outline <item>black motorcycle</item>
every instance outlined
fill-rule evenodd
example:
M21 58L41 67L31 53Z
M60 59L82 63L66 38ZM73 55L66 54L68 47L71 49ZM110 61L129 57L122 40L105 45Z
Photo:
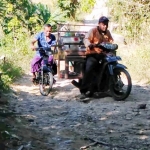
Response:
M125 100L129 95L131 91L132 87L132 83L130 75L127 70L127 67L122 64L118 63L118 61L121 61L121 57L120 56L116 56L116 50L118 49L118 45L116 44L112 44L106 43L104 44L98 44L94 46L96 47L100 47L98 48L103 49L104 53L102 54L103 56L101 60L99 60L98 69L95 69L93 73L93 83L91 83L91 84L93 88L93 84L95 84L94 88L94 92L97 93L105 93L109 92L114 99L119 101L120 100ZM82 79L80 79L78 84L79 86L82 81ZM84 67L80 70L83 70L82 73L84 74ZM85 60L84 65L82 64L81 66L85 66L86 61Z
M52 88L54 81L53 75L57 73L54 72L54 69L52 68L53 66L48 63L48 59L50 54L51 56L52 52L50 48L39 47L41 48L36 48L36 50L37 52L38 50L41 57L41 61L40 59L41 65L41 66L37 72L36 73L36 78L34 82L32 82L36 85L40 84L39 85L39 88L40 92L43 96L47 96L50 92L52 89Z

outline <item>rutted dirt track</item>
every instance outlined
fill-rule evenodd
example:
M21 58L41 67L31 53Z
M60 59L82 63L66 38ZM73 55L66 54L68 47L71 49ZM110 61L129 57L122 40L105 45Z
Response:
M71 80L57 79L57 81L53 88L52 93L46 97L41 96L38 89L38 86L34 86L30 81L30 75L26 75L14 84L12 88L16 91L10 103L10 107L14 110L17 115L12 120L11 124L15 126L12 132L19 137L17 145L11 149L16 150L20 148L36 150L78 150L86 146L87 146L86 150L149 150L150 148L150 101L150 86L143 85L138 83L133 83L132 91L130 95L126 100L121 102L115 101L110 97L107 97L99 99L92 99L85 103L79 101L78 97L79 93L78 89L71 84ZM146 104L146 109L139 109L139 104ZM88 147L91 142L93 145Z

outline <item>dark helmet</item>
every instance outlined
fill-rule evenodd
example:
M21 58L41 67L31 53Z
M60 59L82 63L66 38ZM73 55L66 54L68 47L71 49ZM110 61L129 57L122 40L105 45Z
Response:
M103 16L99 18L99 23L108 23L109 21L109 19L107 17Z

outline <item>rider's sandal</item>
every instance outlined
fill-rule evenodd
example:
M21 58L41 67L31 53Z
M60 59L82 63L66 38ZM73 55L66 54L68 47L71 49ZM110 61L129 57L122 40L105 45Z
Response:
M32 80L33 84L36 80L36 78L33 77Z

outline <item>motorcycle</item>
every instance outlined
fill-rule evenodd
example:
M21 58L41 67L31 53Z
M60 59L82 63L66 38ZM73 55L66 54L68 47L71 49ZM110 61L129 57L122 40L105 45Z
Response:
M49 55L53 54L52 53L51 49L49 48L40 47L35 49L37 50L35 51L39 51L39 53L41 57L41 66L37 72L36 73L36 77L34 81L32 82L36 85L39 85L39 88L41 95L46 96L49 94L52 89L53 83L54 85L54 80L53 75L55 74L53 68L52 69L52 65L49 64L48 61Z
M100 92L106 93L109 91L110 95L116 100L121 101L119 100L124 100L128 97L130 93L132 88L132 84L131 77L127 70L127 67L122 64L118 63L118 61L121 61L121 57L120 56L116 56L116 50L118 49L118 45L116 44L104 43L102 44L96 44L95 47L97 47L101 49L103 49L104 53L102 54L103 56L101 60L99 60L98 69L93 71L93 83L91 83L91 84L93 88L93 84L95 84L94 88L94 92L97 93L102 93ZM78 89L82 82L82 77L80 80L79 78L78 87L76 83L72 82ZM80 66L84 66L81 70L82 74L84 74L84 73L85 65L86 61Z

